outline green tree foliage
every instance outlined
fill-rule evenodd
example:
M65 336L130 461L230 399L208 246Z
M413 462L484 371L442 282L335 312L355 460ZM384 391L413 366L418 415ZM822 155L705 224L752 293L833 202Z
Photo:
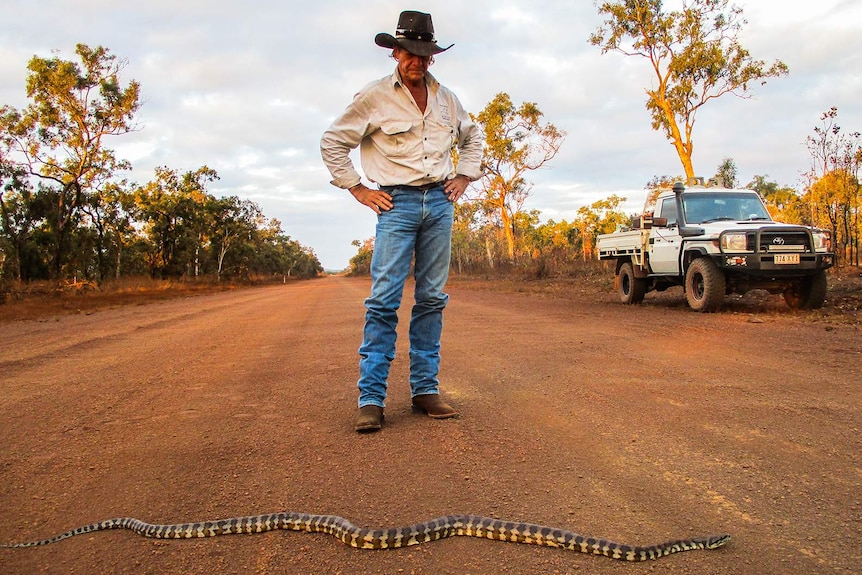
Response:
M205 237L207 225L206 218L207 183L217 179L217 173L205 166L197 170L180 175L174 170L163 167L155 169L155 179L135 190L133 212L136 218L146 224L144 230L149 240L148 244L147 263L153 277L192 275L200 275L199 248L209 240Z
M718 167L715 175L715 179L723 184L724 187L729 188L736 188L738 185L738 170L733 158L728 157L723 159L722 163Z
M278 220L271 219L264 228L259 228L255 235L257 247L253 251L254 257L249 268L259 274L267 273L280 273L284 279L290 277L309 278L317 276L324 271L313 250L304 246L281 232L281 225Z
M205 208L210 229L211 242L215 251L217 264L217 277L221 279L225 258L230 250L247 238L251 238L257 230L261 228L265 220L264 216L257 204L248 200L242 200L236 196L222 198L208 198Z
M541 168L557 154L565 138L565 132L557 129L552 123L542 123L542 113L536 104L527 102L516 108L507 93L500 93L473 119L484 133L485 143L482 165L484 175L481 181L484 202L499 214L506 239L509 260L514 262L516 245L516 220L532 190L532 185L526 178L528 172Z
M350 259L349 275L370 275L371 260L373 255L374 241L373 237L363 241L355 240L350 244L358 248L357 254Z
M746 187L756 191L763 197L770 215L777 221L794 224L806 224L810 223L806 216L805 207L796 189L788 186L781 186L776 182L768 180L768 175L756 175Z
M595 247L597 236L601 234L614 232L618 225L623 225L629 221L629 217L619 210L619 206L627 199L613 194L609 197L595 202L589 206L583 206L578 211L577 227L580 233L582 245L581 252L584 259L592 259L596 257Z
M117 159L111 149L104 145L104 137L125 134L134 129L133 118L139 106L139 85L134 80L122 87L119 75L125 64L103 47L92 49L80 43L75 50L80 62L33 56L28 65L27 94L34 102L21 112L5 105L0 112L0 135L6 154L14 154L21 158L17 164L26 168L29 174L50 183L55 191L55 209L46 223L54 236L54 249L51 268L55 278L61 277L66 258L74 239L72 235L80 221L82 209L118 169L129 166Z
M464 200L455 203L455 214L453 223L452 242L452 262L457 272L462 273L474 269L481 263L483 251L481 241L477 233L475 224L477 213L481 206L479 202Z
M0 232L0 282L7 283L25 278L29 271L26 261L33 224L32 212L34 203L32 189L23 170L15 166L0 156Z
M692 161L694 147L693 134L697 113L708 102L727 94L746 97L753 82L765 83L765 79L788 74L789 68L780 60L768 65L763 61L756 60L738 43L738 36L745 22L741 8L729 4L727 0L683 0L681 10L666 12L661 0L621 0L601 2L597 11L607 19L588 39L604 53L612 51L645 59L655 75L655 83L648 89L646 107L651 116L653 129L661 131L676 149L687 179L696 176Z
M212 274L218 277L249 278L270 275L312 277L324 271L315 254L283 233L279 221L265 219L258 204L236 197L216 198L205 188L219 176L207 166L183 174L166 167L157 169L153 181L138 186L116 176L132 166L118 158L106 144L107 136L121 136L135 130L134 116L139 106L139 84L133 80L125 84L119 78L125 64L104 48L79 44L76 49L77 61L35 57L28 63L27 94L32 103L23 110L0 106L0 293L11 282L41 279L102 281L107 278L146 273L160 277Z
M98 265L98 279L103 280L111 277L120 278L123 270L123 257L124 249L133 239L135 231L129 211L133 195L130 184L126 180L106 182L98 194L93 194L82 208L89 219L90 226L94 229L96 242L95 253Z
M219 279L224 277L241 278L275 274L286 277L313 277L324 271L315 254L281 233L281 224L276 220L267 220L256 203L233 196L217 198L207 191L207 185L218 179L218 173L204 165L197 170L180 174L168 168L158 168L152 181L134 190L133 203L130 209L136 220L141 223L142 235L138 241L152 277L169 277L214 275Z

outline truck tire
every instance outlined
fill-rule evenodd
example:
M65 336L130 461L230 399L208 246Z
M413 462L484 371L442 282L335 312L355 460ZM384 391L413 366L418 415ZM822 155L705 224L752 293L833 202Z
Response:
M827 290L827 278L825 270L820 270L815 275L803 277L791 287L782 292L788 306L792 309L818 309L823 306L826 298Z
M726 279L720 268L709 257L700 257L691 262L686 272L685 281L686 298L690 308L699 312L710 312L719 310L726 294Z
M626 262L621 265L617 279L618 285L618 292L622 303L627 304L637 304L642 302L647 290L647 282L645 278L639 278L635 276L633 266L630 262Z

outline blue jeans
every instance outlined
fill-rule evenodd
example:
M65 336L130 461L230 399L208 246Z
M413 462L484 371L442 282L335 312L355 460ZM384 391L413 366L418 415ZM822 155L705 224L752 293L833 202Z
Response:
M395 357L397 314L401 301L405 282L414 259L415 293L409 331L410 349L410 383L412 396L438 393L438 378L443 311L449 298L443 291L449 272L454 205L447 199L442 185L425 191L397 189L392 192L393 209L379 214L371 266L372 287L370 296L365 302L366 312L363 342L360 348L359 407L373 404L384 408L390 364Z

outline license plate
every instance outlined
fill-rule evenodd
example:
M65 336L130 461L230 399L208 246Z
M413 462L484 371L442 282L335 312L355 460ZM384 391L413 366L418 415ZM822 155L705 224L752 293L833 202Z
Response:
M776 254L774 257L774 264L800 264L800 254Z

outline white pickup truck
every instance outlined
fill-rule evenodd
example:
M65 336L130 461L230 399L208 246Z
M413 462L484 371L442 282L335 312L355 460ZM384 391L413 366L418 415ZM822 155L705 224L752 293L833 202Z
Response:
M638 304L650 290L663 291L672 286L683 286L689 307L702 313L720 309L726 295L762 289L774 294L780 293L791 308L814 309L823 306L827 289L826 270L834 264L830 234L825 231L804 226L783 224L772 220L759 194L749 189L731 189L698 185L687 187L680 183L658 194L654 206L647 206L633 229L624 229L598 236L597 247L599 260L615 260L615 286L623 303Z

